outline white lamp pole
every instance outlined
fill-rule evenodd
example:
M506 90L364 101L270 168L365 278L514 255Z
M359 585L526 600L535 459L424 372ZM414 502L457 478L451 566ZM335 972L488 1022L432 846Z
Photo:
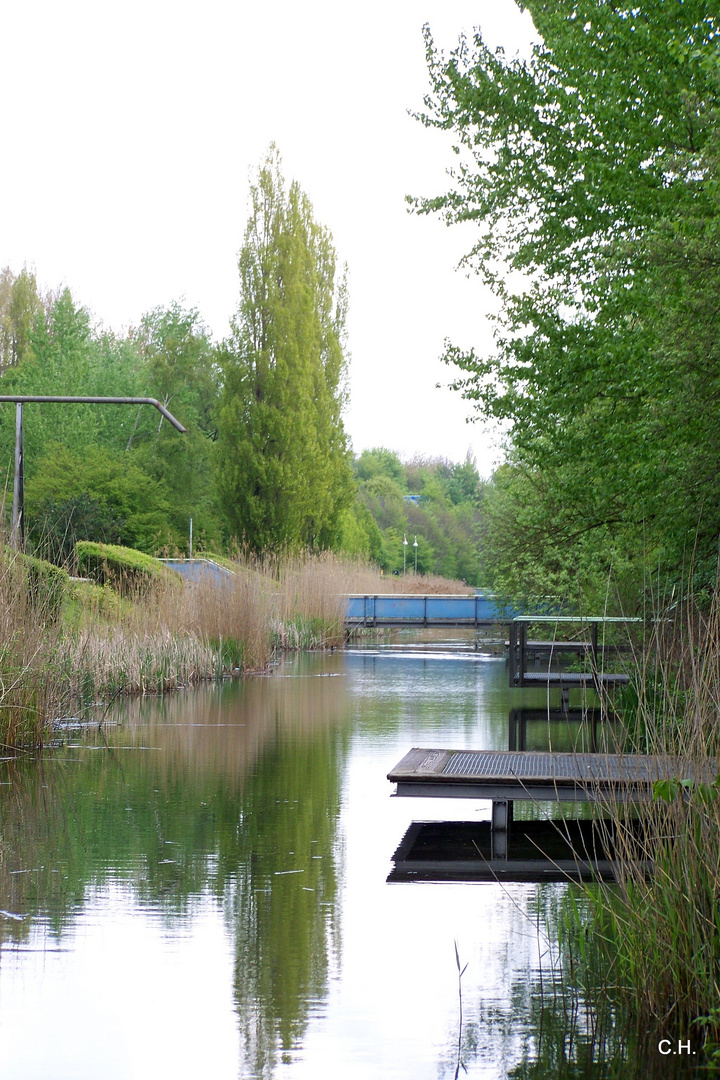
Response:
M417 565L418 547L417 536L415 536L414 544L415 554L415 575L417 575Z
M407 537L405 533L403 543L403 573L405 576L406 570L406 550L408 543Z

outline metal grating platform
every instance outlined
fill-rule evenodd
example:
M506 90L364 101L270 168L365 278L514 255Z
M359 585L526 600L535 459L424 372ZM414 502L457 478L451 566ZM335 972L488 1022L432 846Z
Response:
M715 773L706 767L699 776L692 767L676 758L594 753L566 753L503 751L461 751L413 748L388 775L389 781L397 783L397 795L546 800L574 801L599 798L610 793L619 798L650 797L653 783L659 779L677 778L711 781Z
M587 686L600 684L605 685L624 685L629 683L629 676L621 673L604 673L547 671L541 672L524 671L522 675L523 686L533 684L559 686Z
M636 782L651 783L660 778L678 774L679 763L675 760L634 756L538 752L494 752L468 751L464 752L451 752L442 770L442 775L499 778L530 778L538 780L583 780Z

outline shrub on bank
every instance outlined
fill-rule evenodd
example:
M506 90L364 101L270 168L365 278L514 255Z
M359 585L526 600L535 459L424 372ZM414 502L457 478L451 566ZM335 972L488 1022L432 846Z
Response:
M133 609L132 600L122 596L109 585L98 585L91 581L74 579L70 581L63 610L63 622L67 628L76 628L83 625L89 620L97 619L116 623L128 616Z
M121 593L135 592L146 593L152 585L165 584L170 585L179 583L181 579L179 574L166 566L162 561L137 550L114 545L85 541L78 541L75 546L75 555L78 575L90 577L98 585L109 585Z

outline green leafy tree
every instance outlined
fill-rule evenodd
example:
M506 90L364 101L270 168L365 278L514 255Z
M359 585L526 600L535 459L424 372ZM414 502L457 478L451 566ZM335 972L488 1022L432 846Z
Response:
M352 501L353 489L346 438L341 417L346 363L344 351L346 300L345 282L337 279L335 254L329 232L315 221L310 203L295 181L287 188L281 174L278 152L272 149L251 190L251 212L239 261L241 298L231 337L221 354L224 384L219 420L219 485L229 524L235 535L255 551L287 546L328 547L336 540L341 514Z
M363 451L355 464L355 473L360 481L368 481L377 476L387 477L402 488L405 483L405 470L402 462L395 452L382 447Z
M448 494L453 504L457 505L465 501L477 506L481 495L481 484L475 460L473 458L469 450L464 462L453 465L451 471L451 477L448 487Z
M103 447L86 446L79 455L58 444L49 444L46 456L36 463L33 477L28 481L25 493L29 536L37 551L52 560L60 562L67 560L78 539L115 543L153 553L166 543L170 529L170 502L166 488L139 466Z
M17 363L6 369L0 380L3 393L72 396L138 396L143 392L140 388L137 351L127 342L112 335L95 333L89 312L75 302L69 289L65 289L53 300L46 316L35 320L29 347ZM118 451L124 448L133 421L128 407L89 405L35 405L25 408L25 452L26 474L29 478L49 443L59 442L76 452L89 445L103 445ZM3 461L12 461L15 420L13 406L0 406L0 451Z
M340 520L340 529L337 548L347 554L363 556L378 563L382 563L383 551L382 533L364 502L358 497L343 513Z
M493 354L482 357L450 346L446 358L463 372L454 385L489 418L509 423L511 470L502 475L502 494L487 504L496 521L487 535L492 572L517 589L524 574L513 534L524 530L525 561L560 575L579 567L598 595L607 569L634 557L638 582L647 556L674 572L697 535L696 556L709 572L720 527L720 480L708 464L720 428L712 329L718 294L713 247L718 222L717 148L719 82L717 10L702 0L613 4L599 0L531 0L527 5L542 39L529 61L513 60L489 49L478 34L445 59L426 35L432 85L423 122L455 133L460 164L449 192L416 205L424 212L441 212L449 222L475 221L477 240L467 259L503 301Z
M157 412L144 406L137 410L127 444L138 464L163 484L170 496L174 542L181 547L187 542L189 518L193 518L196 545L217 546L223 533L223 525L215 491L214 472L217 431L216 418L219 390L215 351L198 312L175 302L166 308L157 308L144 316L132 339L139 352L142 395L156 397L181 420L188 432L181 437Z

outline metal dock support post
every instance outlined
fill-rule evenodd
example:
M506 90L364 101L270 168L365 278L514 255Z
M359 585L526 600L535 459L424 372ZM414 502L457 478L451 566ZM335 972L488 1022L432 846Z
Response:
M507 859L508 854L508 839L510 828L513 818L513 801L506 799L492 800L491 833L491 858Z
M513 620L509 627L509 683L511 687L517 684L517 624Z

